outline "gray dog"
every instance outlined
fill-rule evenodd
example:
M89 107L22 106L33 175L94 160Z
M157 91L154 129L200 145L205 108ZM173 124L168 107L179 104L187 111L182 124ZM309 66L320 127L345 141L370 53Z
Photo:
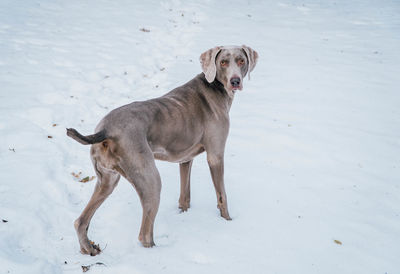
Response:
M116 109L105 116L97 126L93 135L83 136L74 129L67 129L67 135L84 145L91 144L91 157L98 180L91 198L88 204L74 224L77 232L82 253L94 256L101 252L100 248L88 239L87 234L90 221L96 210L112 192L122 175L134 186L140 198L143 210L142 221L139 238L144 247L154 247L153 234L153 225L159 206L161 186L160 176L155 164L155 159L179 163L181 183L179 207L184 212L190 207L190 174L193 158L206 150L207 159L217 196L217 202L221 216L230 221L224 184L224 150L229 128L229 112L235 91L242 89L243 78L253 70L257 62L258 56L257 52L244 45L243 46L215 47L201 54L200 59L203 72L187 83L161 97L142 102L134 102Z

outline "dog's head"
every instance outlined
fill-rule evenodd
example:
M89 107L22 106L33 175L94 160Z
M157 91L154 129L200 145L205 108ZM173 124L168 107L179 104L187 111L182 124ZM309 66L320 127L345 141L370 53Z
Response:
M244 45L242 46L222 46L213 48L201 54L200 59L203 72L208 82L211 83L216 79L223 84L229 95L233 95L235 90L242 90L243 87L242 82L246 74L248 74L250 80L250 73L254 68L258 59L258 53L249 47Z

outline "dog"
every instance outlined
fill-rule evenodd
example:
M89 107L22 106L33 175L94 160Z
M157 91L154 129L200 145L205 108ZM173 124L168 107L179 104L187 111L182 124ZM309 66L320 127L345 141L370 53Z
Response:
M73 128L67 129L67 135L82 144L91 146L90 154L97 178L97 183L91 198L81 215L74 223L82 253L94 256L101 252L100 247L88 239L87 233L90 221L95 212L117 185L121 174L133 185L139 195L143 211L139 240L145 248L154 246L153 233L153 225L159 206L161 186L160 176L155 164L155 159L178 163L180 167L180 186L179 209L186 212L190 206L190 173L194 157L205 151L217 197L217 205L223 218L230 220L224 184L224 151L229 129L229 111L236 91L243 88L243 80L254 68L258 59L258 53L249 47L244 46L223 46L215 47L201 54L200 59L202 72L185 84L158 98L132 103L113 110L103 118L97 126L93 135L83 136Z

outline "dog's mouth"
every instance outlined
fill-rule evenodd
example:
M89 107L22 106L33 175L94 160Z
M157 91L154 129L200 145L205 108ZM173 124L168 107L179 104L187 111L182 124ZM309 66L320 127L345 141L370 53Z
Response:
M230 88L234 91L241 90L243 89L242 85L238 85L240 86L233 86Z

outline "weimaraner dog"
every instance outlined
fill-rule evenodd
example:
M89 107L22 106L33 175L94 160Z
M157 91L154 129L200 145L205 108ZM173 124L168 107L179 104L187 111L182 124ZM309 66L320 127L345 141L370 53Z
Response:
M83 136L74 129L67 129L67 135L84 145L91 144L91 158L98 179L92 197L80 216L74 223L82 253L94 256L101 252L100 247L88 239L87 234L90 221L95 212L117 185L121 175L127 179L135 188L140 198L143 211L139 240L145 248L154 246L153 235L153 225L159 206L161 186L160 176L155 164L155 159L179 163L181 184L179 206L182 211L186 211L190 206L190 175L193 158L206 150L207 159L217 196L217 203L221 216L230 221L224 184L224 150L229 128L229 112L235 92L242 89L243 78L253 70L257 62L258 53L245 45L241 46L215 47L201 54L200 59L203 73L198 74L194 79L161 97L141 102L136 102L117 108L105 116L97 126L93 135Z

